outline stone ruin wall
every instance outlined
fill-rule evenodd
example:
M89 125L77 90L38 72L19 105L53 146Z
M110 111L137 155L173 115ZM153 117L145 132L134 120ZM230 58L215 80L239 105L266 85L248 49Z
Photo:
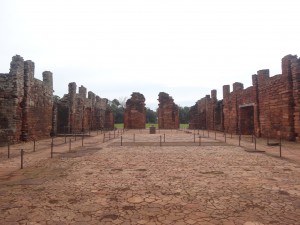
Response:
M126 105L124 113L124 128L127 129L145 129L146 123L146 116L145 99L144 95L137 92L133 92L131 96L131 98L126 101Z
M10 66L10 72L7 74L0 74L0 143L7 142L8 137L11 142L25 141L47 137L48 137L51 132L52 126L53 92L52 72L47 71L43 72L43 81L34 78L34 72L35 66L33 62L29 60L25 61L21 56L17 55L12 58Z
M268 137L277 138L280 136L287 140L299 140L300 130L300 60L297 56L287 55L282 60L282 74L270 77L269 70L261 70L252 76L252 86L245 89L241 83L234 83L232 92L230 92L230 85L223 85L223 100L219 101L216 100L212 101L213 97L207 96L196 103L190 110L190 129L212 129L235 133L236 134L254 134L259 137Z
M108 99L103 99L96 95L89 90L87 98L87 89L83 86L79 86L79 91L77 94L77 86L75 82L71 82L73 83L69 83L69 92L62 98L56 101L57 117L57 133L79 133L88 131L93 130L114 129L114 123L113 114L108 103Z
M53 76L51 72L47 71L43 72L43 81L34 78L34 73L35 67L34 62L29 60L25 61L21 56L17 55L12 58L9 73L0 73L0 145L7 144L8 138L12 143L23 141L36 140L49 137L58 133L87 130L104 129L114 129L114 118L107 100L100 97L89 91L86 99L86 88L80 86L78 95L76 92L76 83L70 83L69 88L69 93L61 99L53 96Z
M157 111L158 117L158 128L161 129L178 129L179 127L179 109L177 105L174 102L173 98L166 93L162 92L160 92L158 96L159 96L159 106Z

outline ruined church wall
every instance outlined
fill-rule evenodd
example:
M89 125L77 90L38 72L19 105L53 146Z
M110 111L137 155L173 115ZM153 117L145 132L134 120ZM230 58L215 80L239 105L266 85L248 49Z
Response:
M144 95L137 92L133 92L130 99L127 100L125 109L124 114L124 128L127 129L145 129L146 123L146 115L145 100Z
M87 96L87 90L84 86L80 86L77 94L77 86L75 82L71 82L73 83L69 83L69 92L61 99L57 101L57 133L71 133L86 132L92 130L104 129L108 128L109 129L114 126L114 119L106 116L109 115L108 108L107 99L103 99L93 93L89 91Z
M47 75L47 79L43 81L34 78L34 63L29 60L25 61L21 56L17 55L12 58L10 66L10 72L7 74L0 74L0 142L7 142L8 136L11 142L25 141L33 139L37 139L49 136L52 126L52 75Z
M223 101L215 104L219 109L222 108L222 113L223 127L224 131L239 134L254 134L259 137L266 137L277 138L281 137L287 140L299 140L300 130L300 61L297 56L287 55L282 60L282 74L277 75L270 77L269 70L259 70L256 75L252 75L252 85L245 90L242 83L234 83L232 92L230 92L230 85L223 85ZM200 99L192 109L191 113L192 122L198 123L189 127L202 127L205 122L207 125L207 129L211 129L211 117L201 115L208 114L216 116L215 112L211 111L210 104L210 98L206 98ZM213 119L214 123L218 120Z
M166 93L160 91L159 96L159 106L157 111L158 119L158 125L159 129L178 129L179 127L179 109L177 105L174 102L173 98Z
M212 95L207 95L203 98L197 101L192 110L190 113L190 117L189 128L192 129L200 129L221 130L223 126L222 109L222 103L217 100L217 91L212 89L211 94Z

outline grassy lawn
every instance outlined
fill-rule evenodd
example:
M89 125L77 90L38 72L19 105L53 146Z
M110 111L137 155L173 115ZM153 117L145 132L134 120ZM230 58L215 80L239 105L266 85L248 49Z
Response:
M124 128L124 124L122 123L118 124L115 124L115 127L119 129L120 129ZM152 126L152 125L157 128L158 128L158 124L147 123L146 126L146 128L148 128ZM188 128L188 124L180 124L180 128L183 129L184 128Z
M114 124L115 128L120 129L124 128L124 124L122 123L118 123L120 124Z

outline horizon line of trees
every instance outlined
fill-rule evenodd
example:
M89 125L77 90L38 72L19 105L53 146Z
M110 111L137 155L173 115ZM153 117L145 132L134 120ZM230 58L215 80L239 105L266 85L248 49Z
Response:
M125 97L124 97L117 99L113 99L110 103L111 108L115 118L115 123L124 123L124 114L127 98ZM189 123L189 113L190 107L185 106L185 107L178 106L179 110L179 118L180 124L185 124ZM158 122L157 111L155 111L147 107L146 110L146 123L152 123L156 124Z

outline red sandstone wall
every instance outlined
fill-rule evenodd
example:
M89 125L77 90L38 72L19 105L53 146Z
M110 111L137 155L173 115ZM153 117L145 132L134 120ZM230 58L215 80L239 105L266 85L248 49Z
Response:
M45 137L49 137L52 127L52 113L53 97L52 76L52 72L44 72L43 77L44 77L43 82L34 78L34 64L31 60L24 61L22 57L17 55L12 58L12 60L9 74L5 74L0 75L0 86L1 84L0 93L0 118L2 118L0 122L0 130L10 135L11 141L17 142L21 140L25 141L33 139L39 139Z
M134 92L131 96L131 98L127 100L124 115L124 128L127 129L144 129L146 125L146 116L145 99L143 95L137 92Z
M159 95L159 107L157 111L158 113L158 125L159 129L178 129L179 127L179 111L178 107L174 102L173 98L166 93L162 92L160 92Z
M216 123L221 118L224 130L229 132L247 134L254 134L258 136L278 138L280 136L287 140L292 140L299 139L300 129L300 60L295 56L288 55L282 59L282 74L271 77L269 77L269 70L260 70L257 74L252 76L252 86L246 89L243 88L243 84L239 83L234 83L232 93L228 84L223 86L223 99L222 103L215 103L208 97L200 99L192 109L190 113L190 128L206 128L210 129L214 126L219 127ZM220 110L222 107L222 117L218 112L216 115L216 109Z
M57 101L57 132L60 133L86 132L90 130L104 129L106 128L111 130L114 125L114 119L112 114L110 113L106 99L102 99L98 96L97 96L92 92L88 92L88 99L86 96L87 90L84 86L79 87L79 93L76 93L77 85L73 82L69 84L69 93L61 99Z

